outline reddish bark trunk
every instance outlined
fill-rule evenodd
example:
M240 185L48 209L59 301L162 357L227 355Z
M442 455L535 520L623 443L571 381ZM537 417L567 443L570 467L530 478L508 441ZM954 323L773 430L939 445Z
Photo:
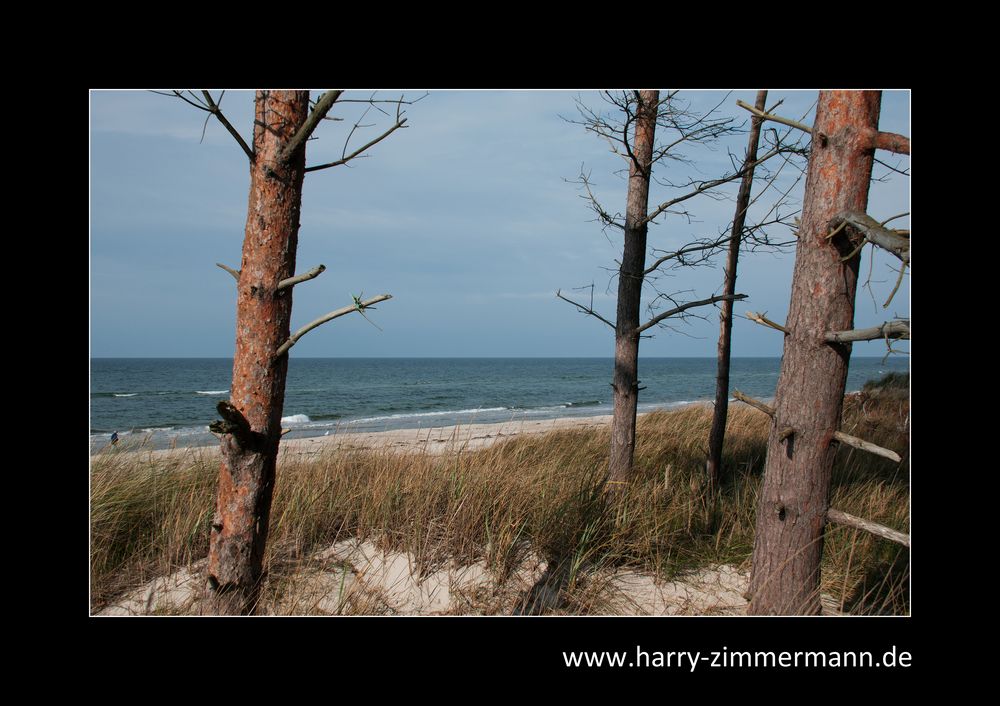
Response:
M831 440L840 422L851 344L829 344L824 341L825 332L852 329L859 254L844 263L840 259L854 249L845 231L828 241L830 218L846 209L865 211L873 162L872 130L877 130L881 95L878 91L823 91L819 97L799 233L782 367L776 392L774 421L769 436L766 470L759 498L750 588L750 614L819 614L820 564L834 450ZM778 438L787 427L796 431L783 441Z
M221 437L222 463L211 535L208 573L218 613L252 613L263 575L263 559L269 528L269 515L273 493L288 360L287 354L275 360L275 351L289 337L293 287L277 291L280 281L294 274L305 157L304 146L285 164L277 155L306 120L309 108L308 91L257 91L254 137L255 160L252 164L248 212L238 288L236 348L234 358L231 403L246 420L252 434L226 433Z
M707 482L711 490L716 489L720 481L722 453L728 412L732 322L734 301L730 299L721 302L720 333L717 349L718 360L716 394L706 467ZM725 271L724 294L734 296L741 238L751 194L754 171L752 167L742 176L731 234ZM756 161L762 120L755 116L752 121L744 167ZM755 108L763 112L766 107L767 90L762 90L757 93Z
M630 165L623 253L619 276L617 307L615 361L612 386L614 402L608 479L610 492L619 492L631 475L634 454L636 417L638 394L638 357L641 296L644 275L647 233L646 219L659 91L640 91L640 101L637 111L632 149L635 159Z

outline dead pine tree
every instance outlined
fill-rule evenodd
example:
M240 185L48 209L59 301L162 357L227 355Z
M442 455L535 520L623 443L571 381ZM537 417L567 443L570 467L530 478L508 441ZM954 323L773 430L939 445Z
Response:
M246 614L254 612L264 574L264 559L275 480L288 361L288 351L302 335L325 322L392 297L385 294L338 309L291 334L292 292L297 284L316 278L325 268L321 265L299 276L294 275L304 173L346 163L395 130L405 126L399 99L395 123L379 137L348 155L346 143L341 159L307 168L305 144L343 94L339 89L323 93L311 107L309 91L261 90L255 93L255 116L252 142L246 143L219 107L223 96L177 91L170 94L208 113L206 123L214 115L235 138L250 161L250 190L240 269L218 264L237 280L236 340L230 401L219 402L218 410L223 419L209 426L220 438L222 460L211 532L207 577L209 594L205 613Z
M571 120L608 141L612 149L627 165L628 180L625 216L607 210L593 194L589 175L581 174L579 181L589 204L605 231L616 230L623 234L622 256L618 270L617 314L614 322L599 314L593 306L570 299L558 291L556 295L615 330L615 360L612 380L613 396L613 417L606 490L617 496L632 476L635 442L638 396L641 389L638 374L639 341L648 331L672 318L681 319L691 315L691 310L718 302L745 298L746 294L721 294L694 301L680 301L677 295L656 291L648 306L651 318L641 322L643 285L651 285L659 269L670 266L688 266L703 263L729 240L729 236L697 241L671 252L653 251L657 257L650 267L646 265L648 228L661 216L670 214L690 217L681 205L697 196L718 197L719 188L743 176L749 169L783 152L779 145L758 159L715 179L661 180L654 177L654 169L660 162L692 163L683 151L686 147L708 144L736 131L733 118L716 117L717 106L703 115L692 113L678 101L675 90L662 98L658 90L605 91L602 98L613 107L608 115L578 103L582 120ZM670 190L674 194L650 210L649 202L651 182Z
M813 127L797 125L812 135L788 316L783 326L761 318L761 322L784 332L783 359L773 407L744 398L772 417L765 473L759 496L749 596L751 614L820 614L820 566L836 443L849 443L870 451L873 446L837 431L841 416L852 339L860 340L853 327L860 245L889 236L864 219L876 147L908 152L908 139L878 132L881 93L877 91L821 91ZM899 258L908 264L908 238ZM785 121L757 110L765 120Z
M717 368L716 391L706 465L706 481L710 490L713 491L719 487L723 448L728 412L732 327L734 306L732 300L723 300L720 305L720 333L717 348ZM723 290L723 294L735 294L738 260L754 177L754 167L745 170L741 179L726 260ZM763 118L753 116L744 164L751 165L756 162ZM761 111L765 110L768 91L759 90L756 97L755 107Z
M620 486L626 482L631 471L634 453L636 416L639 388L638 361L641 294L645 264L648 223L646 219L657 113L659 106L659 90L636 92L635 130L630 159L622 259L620 264L615 337L615 361L611 386L613 390L613 413L608 478L608 484Z

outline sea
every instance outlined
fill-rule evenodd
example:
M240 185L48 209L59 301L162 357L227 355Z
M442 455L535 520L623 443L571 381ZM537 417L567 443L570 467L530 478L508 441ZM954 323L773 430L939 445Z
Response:
M292 430L283 438L322 436L342 432L373 431L611 414L613 360L600 358L292 358L289 364L282 427ZM115 431L125 446L141 445L153 449L212 445L218 442L206 427L219 416L214 408L220 400L228 399L232 370L232 358L95 358L90 361L90 452L106 447ZM714 399L716 358L639 358L640 413ZM733 358L729 388L764 400L774 398L781 358ZM892 372L908 372L910 360L905 356L851 358L846 391L860 390L864 383Z

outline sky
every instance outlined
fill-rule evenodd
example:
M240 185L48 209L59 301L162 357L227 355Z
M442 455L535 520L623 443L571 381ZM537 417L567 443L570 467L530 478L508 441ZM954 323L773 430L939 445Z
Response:
M292 330L351 302L351 295L393 294L368 317L346 316L312 331L299 341L290 355L308 357L613 357L614 337L611 328L556 298L556 291L589 302L592 283L595 309L613 322L622 235L602 230L575 180L586 171L596 197L611 213L625 211L626 180L619 174L624 164L601 138L570 121L580 119L577 100L594 109L609 110L596 91L405 90L407 124L348 165L306 174L296 271L326 264L324 274L295 288ZM235 340L235 282L216 262L239 268L250 175L246 155L223 126L180 100L146 91L91 91L90 102L90 357L232 357ZM734 356L781 356L782 334L744 319L746 312L766 312L769 319L783 323L788 310L794 251L741 254L736 291L749 296L735 305ZM648 229L650 250L672 251L698 238L719 236L734 216L735 183L717 199L699 197L686 203L689 216L663 215ZM867 246L862 261L854 325L860 328L909 314L909 274L888 309L881 307L896 282L895 258ZM640 347L641 357L713 357L718 337L718 309L704 306L697 311L706 318L651 331ZM747 146L745 133L712 146L687 150L691 163L663 162L653 172L662 182L714 178L732 168L730 153L741 159ZM365 105L345 102L329 114L344 120L323 122L307 146L307 166L336 159ZM910 211L910 179L876 163L867 212L878 220ZM683 302L720 293L724 266L720 256L715 266L673 271L657 285ZM742 125L750 116L735 101L754 102L756 90L682 91L677 96L702 111L721 103L720 112ZM790 163L750 212L751 220L771 207L774 193L792 188L783 215L797 212L805 181ZM879 129L910 136L910 92L884 91ZM811 124L817 91L770 90L768 105L783 101L775 113ZM252 138L253 93L227 90L222 110L248 143ZM384 131L393 120L371 110L349 142L349 152ZM884 342L855 343L853 355L882 356ZM909 157L879 152L875 156L894 168L909 171ZM649 209L680 192L653 184ZM790 229L777 226L770 232L776 240L790 241ZM343 98L366 99L370 91L346 91ZM402 92L380 90L377 99L397 98ZM893 227L910 228L908 216L892 221Z

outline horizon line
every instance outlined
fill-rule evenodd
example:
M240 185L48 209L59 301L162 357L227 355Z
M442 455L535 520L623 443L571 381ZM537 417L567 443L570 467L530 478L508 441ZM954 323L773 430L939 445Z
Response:
M615 356L495 356L481 355L479 356L297 356L295 360L461 360L488 359L492 360L537 359L580 359L613 360ZM91 356L89 360L232 360L234 356L160 356L147 355L143 356ZM644 356L640 354L639 359L717 359L717 356ZM782 358L784 355L734 355L730 358ZM886 357L875 355L851 355L851 359ZM897 356L905 355L901 353Z

